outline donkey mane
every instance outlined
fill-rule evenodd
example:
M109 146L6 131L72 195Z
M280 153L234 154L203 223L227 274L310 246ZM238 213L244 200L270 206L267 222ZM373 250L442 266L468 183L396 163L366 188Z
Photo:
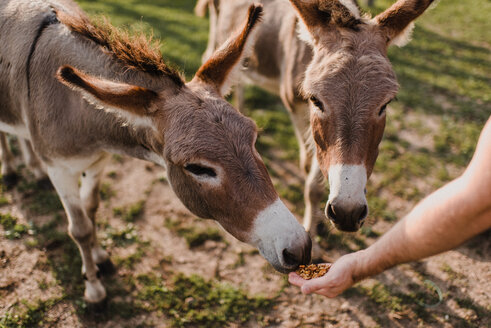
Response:
M106 52L129 68L142 71L157 76L167 76L180 87L185 84L179 72L166 64L158 47L158 42L153 40L152 36L146 36L144 33L132 34L127 30L117 28L110 24L106 17L102 17L99 22L93 22L83 13L79 11L76 15L72 15L63 11L59 10L56 13L58 20L66 26L72 31L85 37L104 48Z
M364 21L354 16L352 12L343 4L338 0L324 0L320 1L318 9L322 12L325 16L326 21L330 21L336 25L340 27L349 28L349 29L358 30L358 26L364 23Z

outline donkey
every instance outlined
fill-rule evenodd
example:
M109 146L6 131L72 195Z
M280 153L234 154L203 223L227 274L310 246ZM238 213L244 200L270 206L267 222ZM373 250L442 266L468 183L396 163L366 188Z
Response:
M258 29L251 55L243 62L242 75L243 81L254 83L280 96L292 119L300 148L300 165L308 173L304 193L306 208L303 224L313 237L317 234L317 218L323 216L318 206L324 194L322 175L329 180L330 194L325 209L325 214L341 231L357 231L363 224L368 212L366 197L366 183L372 172L385 126L386 108L398 91L398 83L387 54L387 47L393 44L401 46L408 41L413 21L427 9L433 0L400 0L385 11L373 18L361 14L356 2L349 0L290 0L291 5L285 0L262 0L265 12L264 22ZM217 11L210 14L211 33L204 57L209 57L211 52L236 25L236 19L252 0L221 1L217 0L200 0L195 9L196 14L205 14L204 3L208 3L208 9ZM312 137L315 144L316 157L307 148Z
M108 24L93 24L76 4L69 0L8 0L0 2L0 59L0 127L2 131L14 134L31 141L34 151L46 167L46 171L64 206L69 222L68 231L81 252L85 282L85 300L91 304L105 300L106 293L99 277L97 265L104 267L109 261L108 254L97 244L95 216L99 201L98 195L99 181L109 153L127 155L159 164L166 169L171 187L188 209L199 217L213 219L239 240L255 246L277 271L287 272L310 260L311 242L308 234L278 197L263 162L254 146L257 135L256 124L228 104L222 97L227 91L233 73L242 59L250 36L262 14L262 5L249 6L246 23L199 69L192 80L186 84L177 71L165 64L158 49L142 36L132 37L117 30Z

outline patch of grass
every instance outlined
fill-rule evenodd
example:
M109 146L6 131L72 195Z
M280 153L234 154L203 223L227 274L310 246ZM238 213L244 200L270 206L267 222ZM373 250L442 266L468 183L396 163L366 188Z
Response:
M21 310L17 313L13 313L9 312L0 319L0 328L25 328L40 327L45 325L43 321L46 315L46 312L61 300L57 298L53 298L46 301L40 301L32 303L26 300L22 300L19 302L23 305Z
M17 219L14 217L9 213L5 214L0 214L0 225L2 225L5 230L7 230L14 229L12 228L16 225Z
M438 133L434 136L435 148L438 156L443 160L447 162L452 162L458 166L463 167L469 163L474 151L482 127L474 123L459 123L452 119L448 118L444 118L441 123Z
M142 215L144 208L145 202L144 200L140 200L140 201L127 207L121 207L113 208L113 214L122 218L124 221L129 222L133 222L137 219Z
M364 294L368 296L371 300L389 310L393 312L400 312L404 310L404 306L401 298L396 296L392 295L387 287L379 283L377 283L370 287L362 287Z
M0 195L0 207L10 204L10 202L8 198L3 195Z
M388 200L384 198L377 196L374 191L375 187L372 187L371 182L367 188L367 197L369 212L368 217L376 220L381 219L389 222L393 222L397 220L397 216L392 211L388 210Z
M278 183L274 185L277 191L280 196L280 197L285 199L292 203L292 204L299 205L303 204L304 199L303 194L303 187L302 185L294 184L288 184L288 186L283 186Z
M0 223L3 227L5 231L4 234L5 238L10 239L19 239L29 231L29 227L23 224L21 224L17 223L17 218L13 217L10 213L4 214L0 214Z
M121 163L120 164L124 162L124 160L123 156L122 156L118 154L113 154L112 156L112 160L117 163Z
M140 242L135 252L123 258L119 257L115 257L114 260L116 265L125 267L128 269L133 269L135 264L140 263L143 258L146 254L149 246L151 244L148 242Z
M455 298L455 300L459 306L460 307L466 309L472 310L476 314L478 318L484 318L490 314L491 307L487 307L489 308L487 309L477 304L470 298Z
M266 156L272 149L281 150L280 159L297 161L299 155L298 148L298 144L289 115L282 107L279 109L267 109L269 110L259 109L252 111L250 116L256 121L260 132L258 138L256 146L260 154Z
M360 230L361 234L369 238L376 238L380 236L382 234L377 231L373 230L373 227L369 226L363 226Z
M185 239L189 247L192 248L201 246L208 240L219 241L223 241L223 237L218 229L209 227L201 228L193 226L188 226L184 223L176 220L167 219L164 224L166 228L174 232L181 237Z
M443 271L447 274L450 280L453 280L465 278L466 277L462 274L455 271L451 268L451 266L446 263L444 263L443 265L442 263L441 270Z
M167 286L160 278L150 274L137 276L137 280L143 286L137 296L147 310L160 311L171 318L171 325L177 327L224 327L233 323L242 324L253 318L260 319L262 314L267 313L273 306L274 300L259 296L248 296L245 292L230 285L208 281L197 275L187 276L178 273Z
M35 181L29 181L23 178L17 187L18 192L24 193L23 206L33 213L39 215L45 215L55 213L58 211L63 210L63 206L55 190L46 190L39 187Z
M112 179L115 179L118 175L116 171L111 171L107 173L107 176Z
M106 201L115 196L116 194L116 192L114 191L109 183L102 183L99 189L100 196L101 200Z
M401 103L408 107L422 112L440 115L447 114L469 122L474 121L483 124L491 111L491 80L490 49L485 44L489 44L489 20L484 12L491 10L491 4L484 0L476 0L472 9L457 0L450 0L443 2L439 2L435 10L430 10L417 20L416 26L411 43L402 48L391 47L389 55L397 74L401 87L398 97ZM393 2L389 0L379 0L375 12L382 11ZM452 25L448 25L448 17L452 17Z
M346 234L340 231L335 228L330 228L326 227L324 222L320 222L318 228L318 236L316 237L319 244L323 249L330 250L334 249L343 250L347 252L351 252L360 250L366 248L367 246L363 236L356 235L352 234Z
M63 210L63 206L56 192L54 191L41 192L36 194L32 200L27 204L28 209L33 212L39 215L44 215L54 213L60 210Z
M122 229L116 229L108 225L104 230L104 239L100 242L104 245L111 245L113 244L119 247L130 244L132 244L139 241L138 233L133 223L129 223Z

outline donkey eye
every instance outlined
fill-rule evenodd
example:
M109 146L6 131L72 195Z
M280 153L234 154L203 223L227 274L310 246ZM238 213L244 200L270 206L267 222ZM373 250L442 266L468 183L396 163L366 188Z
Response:
M385 113L387 105L383 105L380 109L379 114L377 115L381 116Z
M186 170L191 173L198 176L203 176L216 177L217 175L214 169L195 164L189 164L185 166L185 170Z
M320 100L313 96L312 97L311 95L310 100L320 111L324 112L324 108L323 104Z
M386 108L388 105L392 100L388 102L380 108L378 115L381 116L385 113L386 109Z

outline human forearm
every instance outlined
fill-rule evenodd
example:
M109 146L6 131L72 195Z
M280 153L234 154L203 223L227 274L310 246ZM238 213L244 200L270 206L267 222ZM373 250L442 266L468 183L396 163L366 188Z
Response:
M470 188L469 179L463 177L453 181L424 199L403 219L379 240L363 252L358 267L354 272L354 279L359 280L378 273L395 265L423 258L454 248L466 240L491 226L491 203L482 201L482 197L489 197L483 193L480 197L476 197L476 193L484 192L484 188L476 188L475 182Z

